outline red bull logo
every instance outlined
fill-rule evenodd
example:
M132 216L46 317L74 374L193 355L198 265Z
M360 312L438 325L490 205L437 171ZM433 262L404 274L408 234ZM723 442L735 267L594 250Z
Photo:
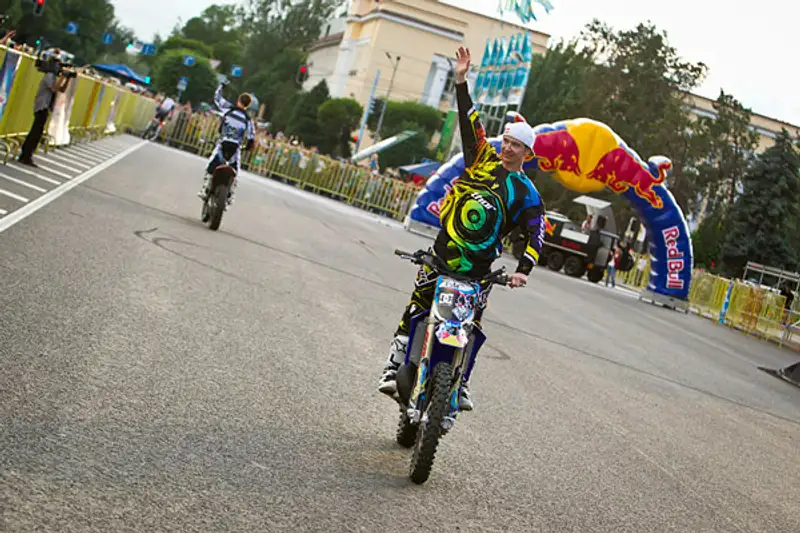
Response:
M620 146L610 151L600 159L594 169L587 174L587 178L602 182L613 191L618 194L622 193L632 187L637 196L644 199L653 207L659 209L663 208L663 201L656 193L654 187L663 183L672 167L670 160L664 160L655 165L655 172L652 172L650 166L640 162L625 148Z
M543 132L536 135L534 143L534 152L541 170L548 172L556 171L573 173L577 175L581 175L580 164L580 150L575 138L567 129L556 130Z

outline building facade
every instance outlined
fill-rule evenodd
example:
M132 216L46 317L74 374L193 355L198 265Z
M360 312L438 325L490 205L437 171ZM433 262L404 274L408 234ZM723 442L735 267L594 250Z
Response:
M528 33L535 53L545 54L549 35L433 0L351 0L348 9L329 22L320 38L309 50L309 76L303 87L308 91L323 79L327 82L332 97L352 97L363 105L367 105L377 72L381 71L375 94L376 98L385 98L391 84L391 100L413 100L444 111L451 109L454 92L454 75L452 65L458 46L465 46L471 50L474 64L479 64L488 38Z

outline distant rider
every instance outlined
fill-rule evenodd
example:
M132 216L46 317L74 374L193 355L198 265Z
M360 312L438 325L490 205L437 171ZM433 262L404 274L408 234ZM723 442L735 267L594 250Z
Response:
M170 115L176 106L176 102L170 97L166 96L161 102L156 110L155 118L159 121L164 120Z
M509 123L504 128L500 156L489 142L469 94L466 78L471 59L469 51L461 47L458 52L455 70L457 99L465 169L446 197L440 211L441 229L434 243L433 253L455 272L477 279L488 274L494 261L501 255L503 238L516 227L521 228L525 236L525 251L509 283L513 289L527 284L527 276L537 263L544 238L544 206L537 189L521 169L526 158L533 155L534 132L526 122ZM389 357L378 387L380 392L394 397L397 391L396 372L404 360L408 343L411 316L431 308L437 273L424 265L418 272L413 293L390 346ZM459 408L469 412L474 406L469 391L470 367L463 379ZM490 287L485 287L475 314L475 325L479 326Z
M217 107L223 114L220 125L220 136L209 159L201 190L198 195L203 201L207 198L210 179L216 167L223 163L221 155L221 146L224 141L234 142L239 146L233 160L237 178L240 171L241 145L243 140L248 140L244 150L251 151L255 145L255 128L246 110L252 105L252 98L250 94L244 93L239 96L235 107L221 95L224 87L229 83L224 81L218 87L215 93L214 100ZM239 179L235 179L229 192L227 204L229 207L233 203L235 190Z

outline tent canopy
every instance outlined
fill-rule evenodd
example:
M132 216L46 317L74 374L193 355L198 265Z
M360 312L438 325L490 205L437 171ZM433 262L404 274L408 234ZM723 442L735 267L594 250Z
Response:
M126 65L120 64L93 64L92 67L97 70L109 73L117 76L126 78L130 80L144 85L148 85L144 77L138 74Z
M426 161L421 163L408 165L399 168L402 175L406 173L414 175L420 175L426 178L429 177L443 164L437 161Z

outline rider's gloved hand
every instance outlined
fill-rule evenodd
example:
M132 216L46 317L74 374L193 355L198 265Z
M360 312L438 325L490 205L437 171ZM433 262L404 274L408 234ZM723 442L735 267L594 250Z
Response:
M520 273L514 273L511 277L509 284L510 287L515 288L526 286L528 279L527 275Z

